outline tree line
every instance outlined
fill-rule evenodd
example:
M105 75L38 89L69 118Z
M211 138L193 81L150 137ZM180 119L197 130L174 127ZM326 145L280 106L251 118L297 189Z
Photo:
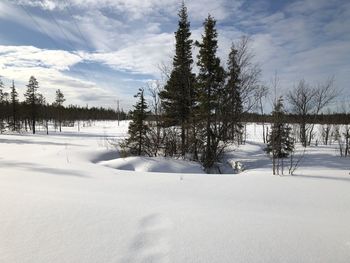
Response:
M106 120L127 119L127 115L123 110L119 112L112 109L105 109L101 107L83 107L74 105L64 106L65 99L64 95L60 89L57 90L55 96L55 101L51 104L47 102L45 98L39 91L39 84L37 80L34 76L31 76L26 87L27 88L24 94L24 101L19 101L19 95L13 80L8 92L4 84L0 79L0 132L11 131L19 132L22 131L31 131L34 135L38 126L39 126L45 129L48 134L49 130L49 125L53 124L56 129L61 131L63 125L74 125L74 122L80 121L99 120Z
M350 124L350 113L321 113L315 116L310 114L306 116L308 124L322 124L339 125L343 125ZM256 123L260 124L265 123L273 123L273 117L272 113L270 114L261 114L257 112L242 112L242 120L244 120L244 123ZM296 124L301 122L301 116L290 112L285 112L285 122L289 124ZM151 122L155 121L160 116L156 116L153 112L149 112L151 113L147 116L146 122Z

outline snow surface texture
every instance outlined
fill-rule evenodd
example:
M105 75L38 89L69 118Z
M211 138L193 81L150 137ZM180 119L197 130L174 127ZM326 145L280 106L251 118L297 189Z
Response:
M119 128L115 122L98 122L95 126L82 128L79 133L73 128L65 128L63 134L41 135L0 135L0 262L60 263L65 262L157 262L328 262L350 262L350 192L349 159L339 159L334 146L317 148L311 147L295 176L272 176L270 161L262 152L259 125L249 125L249 143L228 155L228 159L241 161L247 167L244 172L234 175L197 175L201 170L200 165L175 160L142 158L118 159L118 154L109 147L108 139L124 137L128 124L123 122ZM178 170L186 173L160 173L166 170L175 172ZM156 171L159 173L148 173L144 171Z
M195 162L188 162L188 161L172 159L159 157L130 157L126 158L122 158L105 161L100 162L100 164L113 168L123 170L137 171L144 172L153 172L176 173L203 173L203 169L202 169L201 165Z

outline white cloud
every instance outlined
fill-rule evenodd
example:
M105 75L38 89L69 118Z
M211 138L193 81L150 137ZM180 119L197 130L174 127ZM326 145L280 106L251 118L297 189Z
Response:
M199 1L188 1L187 5L190 16L193 20L198 21L202 21L210 14L216 19L223 20L233 16L238 10L241 5L242 5L243 1L239 0L234 0L230 1L224 0L218 0L214 1L210 0L203 0Z
M97 86L94 82L85 79L69 76L67 73L73 66L83 61L82 57L74 53L60 50L49 50L41 49L29 46L0 46L0 72L1 76L9 80L15 80L21 94L23 94L25 87L30 76L36 76L40 84L41 91L49 101L53 101L55 89L61 89L66 95L68 103L77 104L85 104L84 100L81 96L81 94L92 97L103 96L107 97L111 95L110 92ZM96 97L95 104L99 104L104 103Z
M150 36L126 47L114 52L89 54L88 58L95 61L98 61L111 67L117 70L123 70L130 71L133 73L137 73L155 75L159 74L158 66L164 61L168 62L171 58L171 53L174 48L174 38L173 34L164 33Z
M39 66L52 69L59 70L68 70L72 66L82 61L84 59L77 54L66 51L60 50L50 50L40 49L35 47L29 46L0 46L0 65L5 68L9 66L20 67L30 67Z

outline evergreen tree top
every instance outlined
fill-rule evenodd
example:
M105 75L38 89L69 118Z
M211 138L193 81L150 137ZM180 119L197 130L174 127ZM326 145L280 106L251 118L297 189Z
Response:
M38 98L37 89L39 88L39 84L35 77L33 76L31 76L27 85L27 89L24 95L26 99L26 102L30 104L34 104L38 102L37 100Z
M185 25L189 26L191 24L187 21L188 19L187 8L184 2L185 1L182 1L181 8L178 13L178 15L180 18L179 25Z
M180 121L183 129L185 123L188 119L192 110L194 102L195 92L194 87L195 77L192 71L192 66L193 62L192 51L193 40L191 38L190 23L188 20L187 9L183 1L182 6L178 13L179 19L177 31L175 33L175 53L173 59L173 68L168 80L163 90L159 94L162 101L162 105L164 109L167 122L173 124Z
M176 30L175 35L176 42L175 51L175 55L173 60L173 64L174 68L181 67L190 67L193 62L192 55L192 46L193 40L190 39L191 34L190 29L190 23L188 20L187 9L183 1L179 14L178 12L179 19L177 32Z
M200 48L198 56L198 65L200 68L200 73L204 74L208 73L212 73L220 67L220 59L216 55L217 50L218 46L217 36L218 36L216 28L216 20L209 14L204 23L204 35L202 35L202 43L196 42L196 45Z
M11 90L10 94L12 102L14 103L18 102L18 92L16 90L15 85L13 80L12 82Z
M38 82L36 78L33 76L31 76L29 80L29 82L27 86L27 87L31 86L35 87L38 86Z
M147 103L144 97L144 89L142 88L140 88L137 94L133 96L136 98L140 98L139 99L135 105L134 104L134 109L133 114L148 114L149 112L147 111L148 107Z
M235 72L238 76L240 72L239 62L238 64L238 59L237 54L238 56L238 51L235 46L233 42L231 48L229 55L228 62L228 69L230 73Z
M65 100L64 95L59 88L56 92L55 104L58 106L62 106L62 105Z

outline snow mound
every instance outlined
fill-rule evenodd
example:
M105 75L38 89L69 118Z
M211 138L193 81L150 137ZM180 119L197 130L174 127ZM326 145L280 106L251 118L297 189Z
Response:
M202 166L198 163L184 160L180 160L161 157L129 157L125 158L121 158L99 162L99 164L112 168L122 170L136 171L143 172L149 172L172 173L191 173L193 174L204 173Z

